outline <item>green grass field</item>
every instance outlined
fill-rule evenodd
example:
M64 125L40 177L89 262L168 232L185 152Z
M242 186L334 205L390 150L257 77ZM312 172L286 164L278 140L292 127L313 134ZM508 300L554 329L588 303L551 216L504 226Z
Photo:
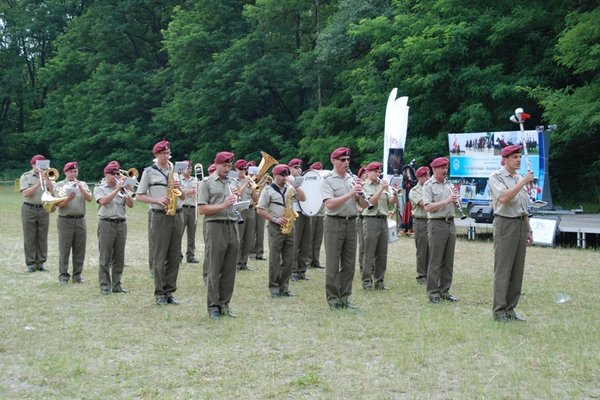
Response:
M390 245L387 279L391 291L363 291L356 273L352 301L361 308L358 312L330 311L324 298L324 270L309 270L311 281L290 284L297 297L271 299L267 287L267 261L252 261L255 271L238 273L231 307L239 313L239 318L211 321L206 314L206 293L202 284L201 264L181 264L176 297L183 303L179 306L155 306L152 281L148 273L146 207L138 203L129 213L129 231L124 285L131 293L100 295L97 273L96 206L88 206L88 242L83 284L58 285L56 215L51 215L48 272L25 273L20 216L21 197L8 186L0 190L1 281L0 399L469 399L600 399L600 349L599 252L595 250L536 248L528 249L524 290L518 310L528 321L524 323L498 324L492 320L491 295L493 256L492 241L468 241L462 236L456 246L453 292L461 301L455 304L430 305L423 288L414 281L414 240L403 237ZM556 303L559 294L571 296L568 302ZM200 233L196 241L201 258L203 247Z

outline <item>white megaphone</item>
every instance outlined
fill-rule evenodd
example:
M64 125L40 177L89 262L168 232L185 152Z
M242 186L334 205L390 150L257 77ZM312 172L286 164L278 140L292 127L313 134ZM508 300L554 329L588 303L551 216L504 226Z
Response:
M517 108L516 108L513 115L509 118L511 122L516 123L522 123L525 121L522 119L522 115L524 111L523 108L519 108L521 107Z

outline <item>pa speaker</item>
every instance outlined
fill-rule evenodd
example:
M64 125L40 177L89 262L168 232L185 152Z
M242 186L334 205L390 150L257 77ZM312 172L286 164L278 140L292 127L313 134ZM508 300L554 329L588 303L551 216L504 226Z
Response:
M474 219L477 223L492 223L494 218L493 209L491 206L473 206L470 212L470 217Z

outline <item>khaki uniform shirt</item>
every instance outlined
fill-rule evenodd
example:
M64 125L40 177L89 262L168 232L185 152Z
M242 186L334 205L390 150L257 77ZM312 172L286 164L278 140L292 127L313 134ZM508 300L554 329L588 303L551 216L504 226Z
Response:
M451 194L451 184L447 181L440 183L433 177L432 177L426 181L423 188L423 204L424 206L431 203L435 203L447 199ZM435 212L427 212L428 218L442 218L455 215L455 203L449 203Z
M418 205L419 201L423 200L423 186L418 183L415 187L410 190L409 195L409 199L411 202L413 208L412 213L415 218L427 218L427 213L422 206Z
M85 199L79 187L77 187L77 192L74 199L65 206L61 206L57 208L57 212L59 216L78 216L85 215L86 212ZM66 184L68 188L72 184L66 179L57 183L55 186L53 195L56 197L63 197L63 195L68 196L68 194L60 193L62 192L61 188L63 188ZM84 181L80 181L81 185L87 193L91 193L88 186Z
M166 197L168 193L167 186L170 167L162 169L157 165L155 164L144 169L136 194L145 194L154 197ZM148 204L151 209L163 210L166 208L161 205L155 204ZM177 207L178 209L182 207L183 202L180 197L177 200ZM174 172L173 177L174 180L178 179L178 174Z
M98 218L121 219L126 219L126 201L124 197L117 194L112 200L111 202L106 205L99 207L98 214ZM110 194L114 189L109 187L105 181L94 187L94 198L96 202Z
M196 188L198 180L192 176L187 180L182 174L181 178L180 185L182 191L187 191ZM189 194L191 195L186 195L186 199L184 200L182 204L188 206L195 206L196 202L197 195L193 195Z
M377 204L372 204L375 206L369 211L367 207L363 210L362 215L369 216L389 216L389 193L385 190L381 195ZM372 183L369 178L363 186L364 193L370 198L376 194L379 189L381 185L380 183Z
M522 176L516 173L513 177L503 166L500 170L495 172L490 175L488 182L493 203L494 214L500 216L512 218L521 216L528 215L528 197L524 187L511 201L506 204L503 204L497 200L503 192L515 186L522 177Z
M332 171L324 175L321 184L321 194L323 201L333 198L340 197L352 190L354 180L348 173L343 176L339 176L335 171ZM350 200L346 201L343 205L335 209L329 209L325 206L325 214L332 216L355 216L359 213L358 209L359 205L355 195Z
M39 179L39 175L35 174L33 170L31 170L22 174L20 178L20 191L22 192L26 189L36 184ZM27 197L23 196L23 201L32 204L39 205L43 204L42 203L41 199L43 192L41 185L31 197Z
M220 180L218 173L212 173L200 186L198 197L198 205L211 205L223 203L226 197L230 195L230 188L227 180ZM231 211L231 207L230 207L222 211L214 214L204 216L205 221L216 220L236 220L235 214Z
M257 204L257 208L265 209L273 218L280 218L284 216L285 208L285 198L289 195L289 191L292 190L292 202L295 198L296 190L286 185L281 193L274 189L272 185L268 185L262 190L261 195ZM273 185L277 185L274 182Z
M242 193L240 194L239 201L249 201L253 202L252 196L252 192L253 190L250 186L246 186L246 187ZM238 189L240 189L244 184L244 180L235 178L236 179L232 179L232 186Z

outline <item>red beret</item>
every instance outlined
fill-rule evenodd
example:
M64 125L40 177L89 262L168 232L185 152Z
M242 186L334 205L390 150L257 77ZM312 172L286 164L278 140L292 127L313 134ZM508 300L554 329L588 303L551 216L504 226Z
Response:
M76 169L78 168L78 164L76 161L72 161L65 164L63 170L65 172L72 169Z
M366 171L364 167L360 167L358 171L357 177L358 175L359 179Z
M323 168L321 163L320 162L316 162L312 164L311 164L309 168L313 170L322 170Z
M289 168L287 165L283 164L278 164L278 165L274 167L272 171L273 175L280 175L289 174Z
M119 171L119 166L118 162L114 161L110 161L105 167L103 172L105 173L103 174L111 174Z
M236 161L235 164L234 163L236 169L241 169L247 166L247 162L243 159L240 159Z
M377 162L370 162L365 168L366 170L370 172L373 171L380 169L382 169L382 165L384 164Z
M416 175L416 177L420 177L425 176L429 173L429 168L425 166L422 166L417 169L415 173Z
M436 168L448 165L449 164L449 160L447 158L443 157L438 157L431 162L430 165L432 168Z
M503 157L507 157L511 155L516 153L520 153L522 148L520 145L511 145L504 147L501 151L501 156Z
M331 153L331 158L336 159L337 159L344 156L350 156L351 152L349 148L343 147L339 147L341 148L338 148Z
M303 164L302 160L297 158L293 158L295 159L290 160L287 165L291 167L293 167L298 165L302 166Z
M208 173L211 174L216 170L216 166L214 163L212 164L208 167Z
M42 155L38 155L40 154L33 156L30 162L32 165L36 163L36 161L41 160L45 160L45 157Z
M216 154L214 161L215 164L229 163L233 162L234 156L234 154L230 152L224 151Z
M257 165L255 161L251 160L247 162L246 166L248 167L252 166L256 166Z
M153 148L153 154L157 154L160 152L171 149L170 148L170 144L168 141L164 140L165 141L161 141L155 144Z

